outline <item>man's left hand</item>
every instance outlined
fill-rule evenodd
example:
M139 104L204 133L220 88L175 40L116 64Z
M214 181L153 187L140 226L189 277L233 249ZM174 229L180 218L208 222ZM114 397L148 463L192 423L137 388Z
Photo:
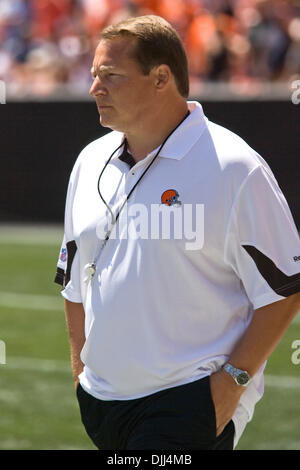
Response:
M236 384L233 378L226 372L222 369L210 375L210 383L211 393L215 408L216 422L217 436L219 436L231 419L238 405L240 397L245 390L245 388Z

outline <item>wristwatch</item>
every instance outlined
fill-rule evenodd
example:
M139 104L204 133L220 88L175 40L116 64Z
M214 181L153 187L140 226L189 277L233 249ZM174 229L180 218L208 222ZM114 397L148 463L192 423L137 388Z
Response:
M238 385L246 387L250 382L251 378L248 372L237 368L228 363L226 363L223 367L224 370L232 376L232 377Z

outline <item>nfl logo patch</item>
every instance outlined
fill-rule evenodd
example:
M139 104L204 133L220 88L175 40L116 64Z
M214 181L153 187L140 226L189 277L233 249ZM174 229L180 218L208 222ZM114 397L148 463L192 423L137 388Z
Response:
M62 248L61 250L60 259L63 262L65 262L67 258L67 252L66 248Z

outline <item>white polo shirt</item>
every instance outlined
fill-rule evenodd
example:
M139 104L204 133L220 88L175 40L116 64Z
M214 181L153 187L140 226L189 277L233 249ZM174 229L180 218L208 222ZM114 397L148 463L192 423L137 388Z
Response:
M82 387L93 396L105 400L122 400L142 397L163 389L194 381L215 372L225 363L249 324L254 310L300 291L300 246L299 237L287 203L267 163L237 135L207 119L199 102L188 102L190 114L169 138L153 164L131 195L115 226L115 230L99 256L100 242L98 235L103 238L110 215L98 192L99 175L111 154L124 141L124 134L114 131L89 144L78 157L70 178L65 211L65 235L58 265L58 281L66 281L61 295L72 302L82 302L85 310L85 328L86 340L81 356L85 368L79 379ZM102 174L99 185L102 196L115 212L154 156L158 148L131 168L118 158L122 152L122 146L114 155ZM235 446L247 421L252 418L255 404L263 394L263 366L241 397L240 404L233 418L236 429ZM95 276L91 282L84 281L87 273L85 266L97 259Z

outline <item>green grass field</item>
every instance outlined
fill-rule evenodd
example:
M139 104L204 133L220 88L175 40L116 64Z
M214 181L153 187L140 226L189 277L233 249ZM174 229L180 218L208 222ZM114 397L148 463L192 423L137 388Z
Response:
M4 341L6 346L6 364L0 364L0 450L17 450L24 449L43 450L96 449L87 437L81 423L69 362L69 348L63 308L63 300L59 293L60 288L53 281L62 232L60 228L45 227L25 228L0 226L0 340ZM266 449L287 450L300 450L300 366L292 363L292 342L300 339L300 314L295 319L278 347L271 357L267 365L265 395L262 401L257 405L255 415L241 439L237 449L242 450Z

